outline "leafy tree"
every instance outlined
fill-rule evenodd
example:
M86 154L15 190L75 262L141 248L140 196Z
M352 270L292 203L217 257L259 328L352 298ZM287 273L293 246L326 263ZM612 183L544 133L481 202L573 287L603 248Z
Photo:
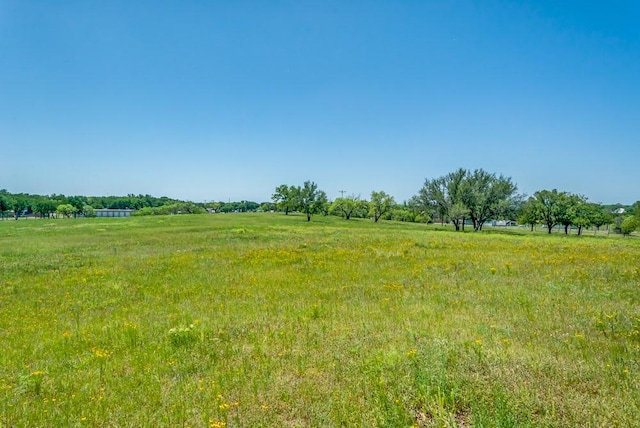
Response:
M329 202L326 192L322 190L318 191L318 200L319 212L323 214L325 216L329 215L329 212L331 204Z
M84 205L82 209L82 213L84 217L95 217L96 215L95 210L92 206L88 205Z
M277 207L275 203L271 202L263 202L258 208L258 210L265 212L274 211L278 208Z
M295 211L300 209L301 201L301 192L302 188L299 186L290 185L288 190L289 194L288 206L291 211Z
M460 202L456 202L450 209L449 214L450 218L454 223L458 231L461 225L462 230L464 230L464 223L466 218L468 218L470 210L466 207L464 203Z
M559 199L559 208L557 217L558 223L564 226L564 231L565 235L568 234L570 225L574 225L581 205L585 203L584 197L563 192Z
M278 208L284 211L285 214L289 214L289 211L293 211L298 208L300 188L295 186L288 186L285 184L276 187L275 193L271 197L271 198Z
M9 210L9 205L7 199L4 197L5 196L0 194L0 218L1 216L4 220L5 214L5 212Z
M640 201L636 201L629 209L630 213L634 216L637 228L640 229Z
M440 216L442 223L447 218L452 221L457 231L464 228L465 221L468 217L473 223L474 231L481 230L486 221L495 217L513 213L514 215L521 198L515 195L517 187L511 180L511 178L489 173L481 169L470 171L461 168L453 172L438 178L425 180L425 184L420 191L417 198L423 207L429 207L431 212L435 212Z
M468 215L473 223L474 231L482 230L484 223L488 220L497 216L509 206L509 202L513 197L517 189L517 185L513 184L510 178L489 173L481 169L476 169L471 173L467 172L462 183L460 195L461 201L468 210Z
M223 204L222 202L212 202L214 201L205 204L205 208L207 208L211 210L213 212L220 212Z
M223 213L229 213L235 211L235 205L229 202L227 203L222 203L220 207L219 211ZM162 206L166 206L168 205L164 205ZM157 207L160 208L162 207Z
M76 211L76 209L73 205L69 204L59 204L57 208L56 212L61 215L68 218L72 216Z
M87 200L87 204L91 205L95 209L101 209L105 208L104 201L103 203L103 198L97 197L88 197Z
M83 207L87 204L86 197L77 196L74 196L67 198L67 203L71 205L75 208L74 215L74 216L78 214L78 213L82 213Z
M362 213L367 211L364 209L363 203L358 196L352 196L344 198L338 198L332 203L329 211L332 213L336 213L342 216L348 221L354 213L356 217L362 217Z
M622 231L622 224L626 217L622 214L619 213L613 214L612 213L613 221L612 221L614 233L618 234L623 232Z
M534 226L537 224L539 219L537 215L535 202L536 202L535 198L531 197L522 205L518 219L519 223L530 226L532 231L534 230Z
M433 219L433 215L434 211L424 206L424 203L418 195L415 195L407 201L403 202L402 206L407 210L411 212L416 222L430 223ZM396 204L392 209L382 218L389 219L393 219L393 214L394 208L398 206Z
M16 220L24 213L29 211L30 206L26 197L22 195L14 195L13 199L10 204L10 206L14 212L14 217Z
M522 194L514 194L513 196L505 200L499 202L496 207L496 219L514 220L518 219L525 203L526 203L526 195Z
M595 226L594 231L594 236L602 226L611 224L613 221L613 215L604 208L601 204L591 203L590 213L592 225Z
M423 186L413 198L413 205L419 207L423 211L436 213L442 224L446 221L450 205L447 194L447 190L444 181L443 177L436 179L425 179Z
M466 170L461 168L456 171L435 179L426 179L423 186L418 193L417 198L422 206L426 210L434 211L438 213L443 224L446 218L450 218L450 209L457 203L462 202L462 195L464 184L464 180L467 174ZM460 230L460 224L459 220L453 220L456 230Z
M297 189L297 201L300 210L305 213L307 217L307 221L310 221L313 214L320 212L323 202L320 198L321 196L320 192L317 187L317 184L311 181L305 181L302 187Z
M47 217L50 218L51 214L55 213L60 202L49 198L43 198L34 204L34 212L39 214L43 217Z
M573 222L573 225L578 228L578 235L581 235L582 229L586 227L596 226L594 229L594 235L602 225L607 224L607 222L610 217L606 216L601 205L594 203L587 202L585 197L583 199L575 208L575 214Z
M546 226L549 234L550 234L554 226L559 224L564 208L564 199L566 196L566 192L559 192L555 189L551 190L543 190L535 192L533 196L533 201L537 218Z
M201 206L192 202L185 202L181 203L175 204L177 211L174 213L181 214L202 214L206 212L203 206Z
M620 227L623 235L630 235L633 231L637 229L639 225L635 216L630 215L625 218L622 222Z
M369 215L374 218L374 222L378 222L379 219L393 208L395 204L394 198L383 191L372 191L369 203Z
M390 219L397 221L408 222L412 222L416 221L416 213L412 210L404 206L400 206L396 205L390 212Z
M577 228L577 233L579 237L582 233L582 229L590 227L592 224L592 217L590 211L590 205L585 201L574 207L574 216L572 224Z

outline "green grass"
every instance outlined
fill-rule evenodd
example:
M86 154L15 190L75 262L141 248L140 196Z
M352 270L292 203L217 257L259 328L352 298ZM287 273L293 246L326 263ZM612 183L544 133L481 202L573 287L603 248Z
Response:
M640 240L517 233L452 233L431 226L316 217L308 224L303 217L273 213L107 219L0 221L0 426L177 426L208 427L445 426L512 427L639 426L640 418Z

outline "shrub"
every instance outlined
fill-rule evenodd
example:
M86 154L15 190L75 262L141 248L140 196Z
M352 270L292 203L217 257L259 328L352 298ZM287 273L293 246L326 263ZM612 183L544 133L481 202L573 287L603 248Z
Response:
M638 222L636 217L634 216L627 216L622 222L620 227L621 231L624 235L628 235L638 228Z

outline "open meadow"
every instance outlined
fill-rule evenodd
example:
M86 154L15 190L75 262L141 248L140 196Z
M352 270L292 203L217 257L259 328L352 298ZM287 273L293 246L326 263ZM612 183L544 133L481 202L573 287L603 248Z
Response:
M111 219L0 221L0 427L69 427L178 426L201 427L412 427L513 427L640 426L640 238L550 235L490 230L481 233L440 231L435 226L315 216L310 223L302 216L264 213L136 217Z

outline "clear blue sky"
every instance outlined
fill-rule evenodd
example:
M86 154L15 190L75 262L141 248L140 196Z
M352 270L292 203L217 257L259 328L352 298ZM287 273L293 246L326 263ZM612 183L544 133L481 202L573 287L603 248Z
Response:
M640 3L636 1L294 1L60 1L0 0L0 187L15 192L96 195L148 194L198 201L223 200L269 200L276 185L314 181L334 199L341 190L367 198L372 190L384 190L401 202L415 195L425 180L462 168L478 168L512 177L524 194L551 188L582 194L594 202L631 204L640 198Z

